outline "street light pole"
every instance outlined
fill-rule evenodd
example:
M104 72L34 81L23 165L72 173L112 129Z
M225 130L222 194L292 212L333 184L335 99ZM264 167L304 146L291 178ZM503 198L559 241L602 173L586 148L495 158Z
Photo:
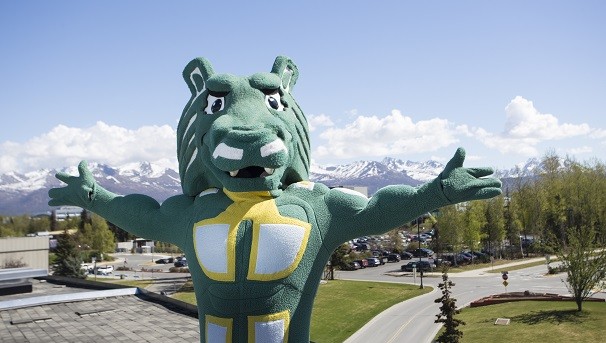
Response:
M423 271L420 263L422 259L421 247L420 232L419 218L418 216L416 220L417 228L417 237L419 249L418 251L419 255L419 268L418 268L420 271L420 289L422 289L424 288L423 283Z

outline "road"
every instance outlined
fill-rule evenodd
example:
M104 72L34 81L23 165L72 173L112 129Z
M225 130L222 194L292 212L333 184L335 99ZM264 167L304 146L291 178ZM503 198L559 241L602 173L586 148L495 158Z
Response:
M441 296L441 292L437 285L442 282L441 274L437 273L423 278L423 284L434 288L433 292L396 304L374 318L344 342L348 343L379 342L431 342L441 326L434 323L440 304L433 301ZM538 293L570 294L562 280L565 274L553 275L545 275L547 270L545 265L508 272L509 285L505 289L501 273L488 273L491 268L459 273L450 273L449 278L456 284L452 289L452 295L457 301L457 307L462 308L479 299L490 295L508 292L528 291ZM336 278L346 280L356 280L413 283L419 285L421 280L417 276L416 281L412 275L394 276L403 274L399 272L400 267L405 261L393 263L382 266L354 271L340 271L336 272ZM545 259L539 258L531 261L540 261ZM522 260L526 263L532 260Z
M106 276L98 275L94 276L90 274L89 279L114 279L123 278L129 280L154 280L153 284L146 287L147 290L159 293L165 292L170 294L174 292L191 277L189 273L172 273L168 272L174 264L156 264L155 261L164 257L171 257L170 255L162 254L135 254L125 253L123 254L117 253L112 255L116 260L109 262L98 262L97 266L109 264L114 266L114 272L110 275ZM118 267L127 267L131 270L117 270Z

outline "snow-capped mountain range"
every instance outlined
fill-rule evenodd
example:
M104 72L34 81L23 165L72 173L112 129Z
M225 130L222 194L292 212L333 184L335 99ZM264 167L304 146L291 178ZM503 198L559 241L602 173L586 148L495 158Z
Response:
M415 186L431 180L437 176L445 168L443 164L432 160L423 162L404 161L392 158L386 158L381 161L359 161L347 164L333 166L312 164L310 180L332 186L358 186L367 187L370 196L380 188L392 184L403 184ZM117 167L99 164L88 164L97 181L105 188L118 194L140 193L148 195L161 202L170 197L181 193L180 179L177 170L146 162L140 162ZM52 169L45 169L24 173L11 172L0 175L0 215L15 215L48 213L52 208L47 205L49 188L61 186L61 182L53 176L59 171ZM539 160L533 159L508 171L498 171L494 174L505 182L512 177L532 175L533 170L539 166ZM77 167L73 166L58 170L73 175L78 175Z

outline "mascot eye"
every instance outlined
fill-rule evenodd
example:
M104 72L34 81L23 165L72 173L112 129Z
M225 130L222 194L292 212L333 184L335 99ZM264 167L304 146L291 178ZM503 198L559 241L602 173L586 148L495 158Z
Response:
M282 111L284 110L284 107L281 102L281 98L280 95L278 91L275 91L270 94L266 94L265 99L266 105L270 108L275 110Z
M209 94L207 100L207 105L204 111L207 114L213 114L224 109L225 99L224 101L224 96L217 97Z

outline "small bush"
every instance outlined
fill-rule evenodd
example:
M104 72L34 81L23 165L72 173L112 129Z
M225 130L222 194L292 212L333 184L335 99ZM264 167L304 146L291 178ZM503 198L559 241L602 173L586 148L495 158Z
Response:
M548 265L548 274L557 274L568 271L564 265L561 265L554 267Z
M28 265L22 261L22 258L18 259L14 259L10 258L12 259L7 259L4 263L3 269L4 268L8 269L9 268L20 268L25 267Z
M189 273L189 268L187 267L171 267L169 270L169 272L174 273Z

